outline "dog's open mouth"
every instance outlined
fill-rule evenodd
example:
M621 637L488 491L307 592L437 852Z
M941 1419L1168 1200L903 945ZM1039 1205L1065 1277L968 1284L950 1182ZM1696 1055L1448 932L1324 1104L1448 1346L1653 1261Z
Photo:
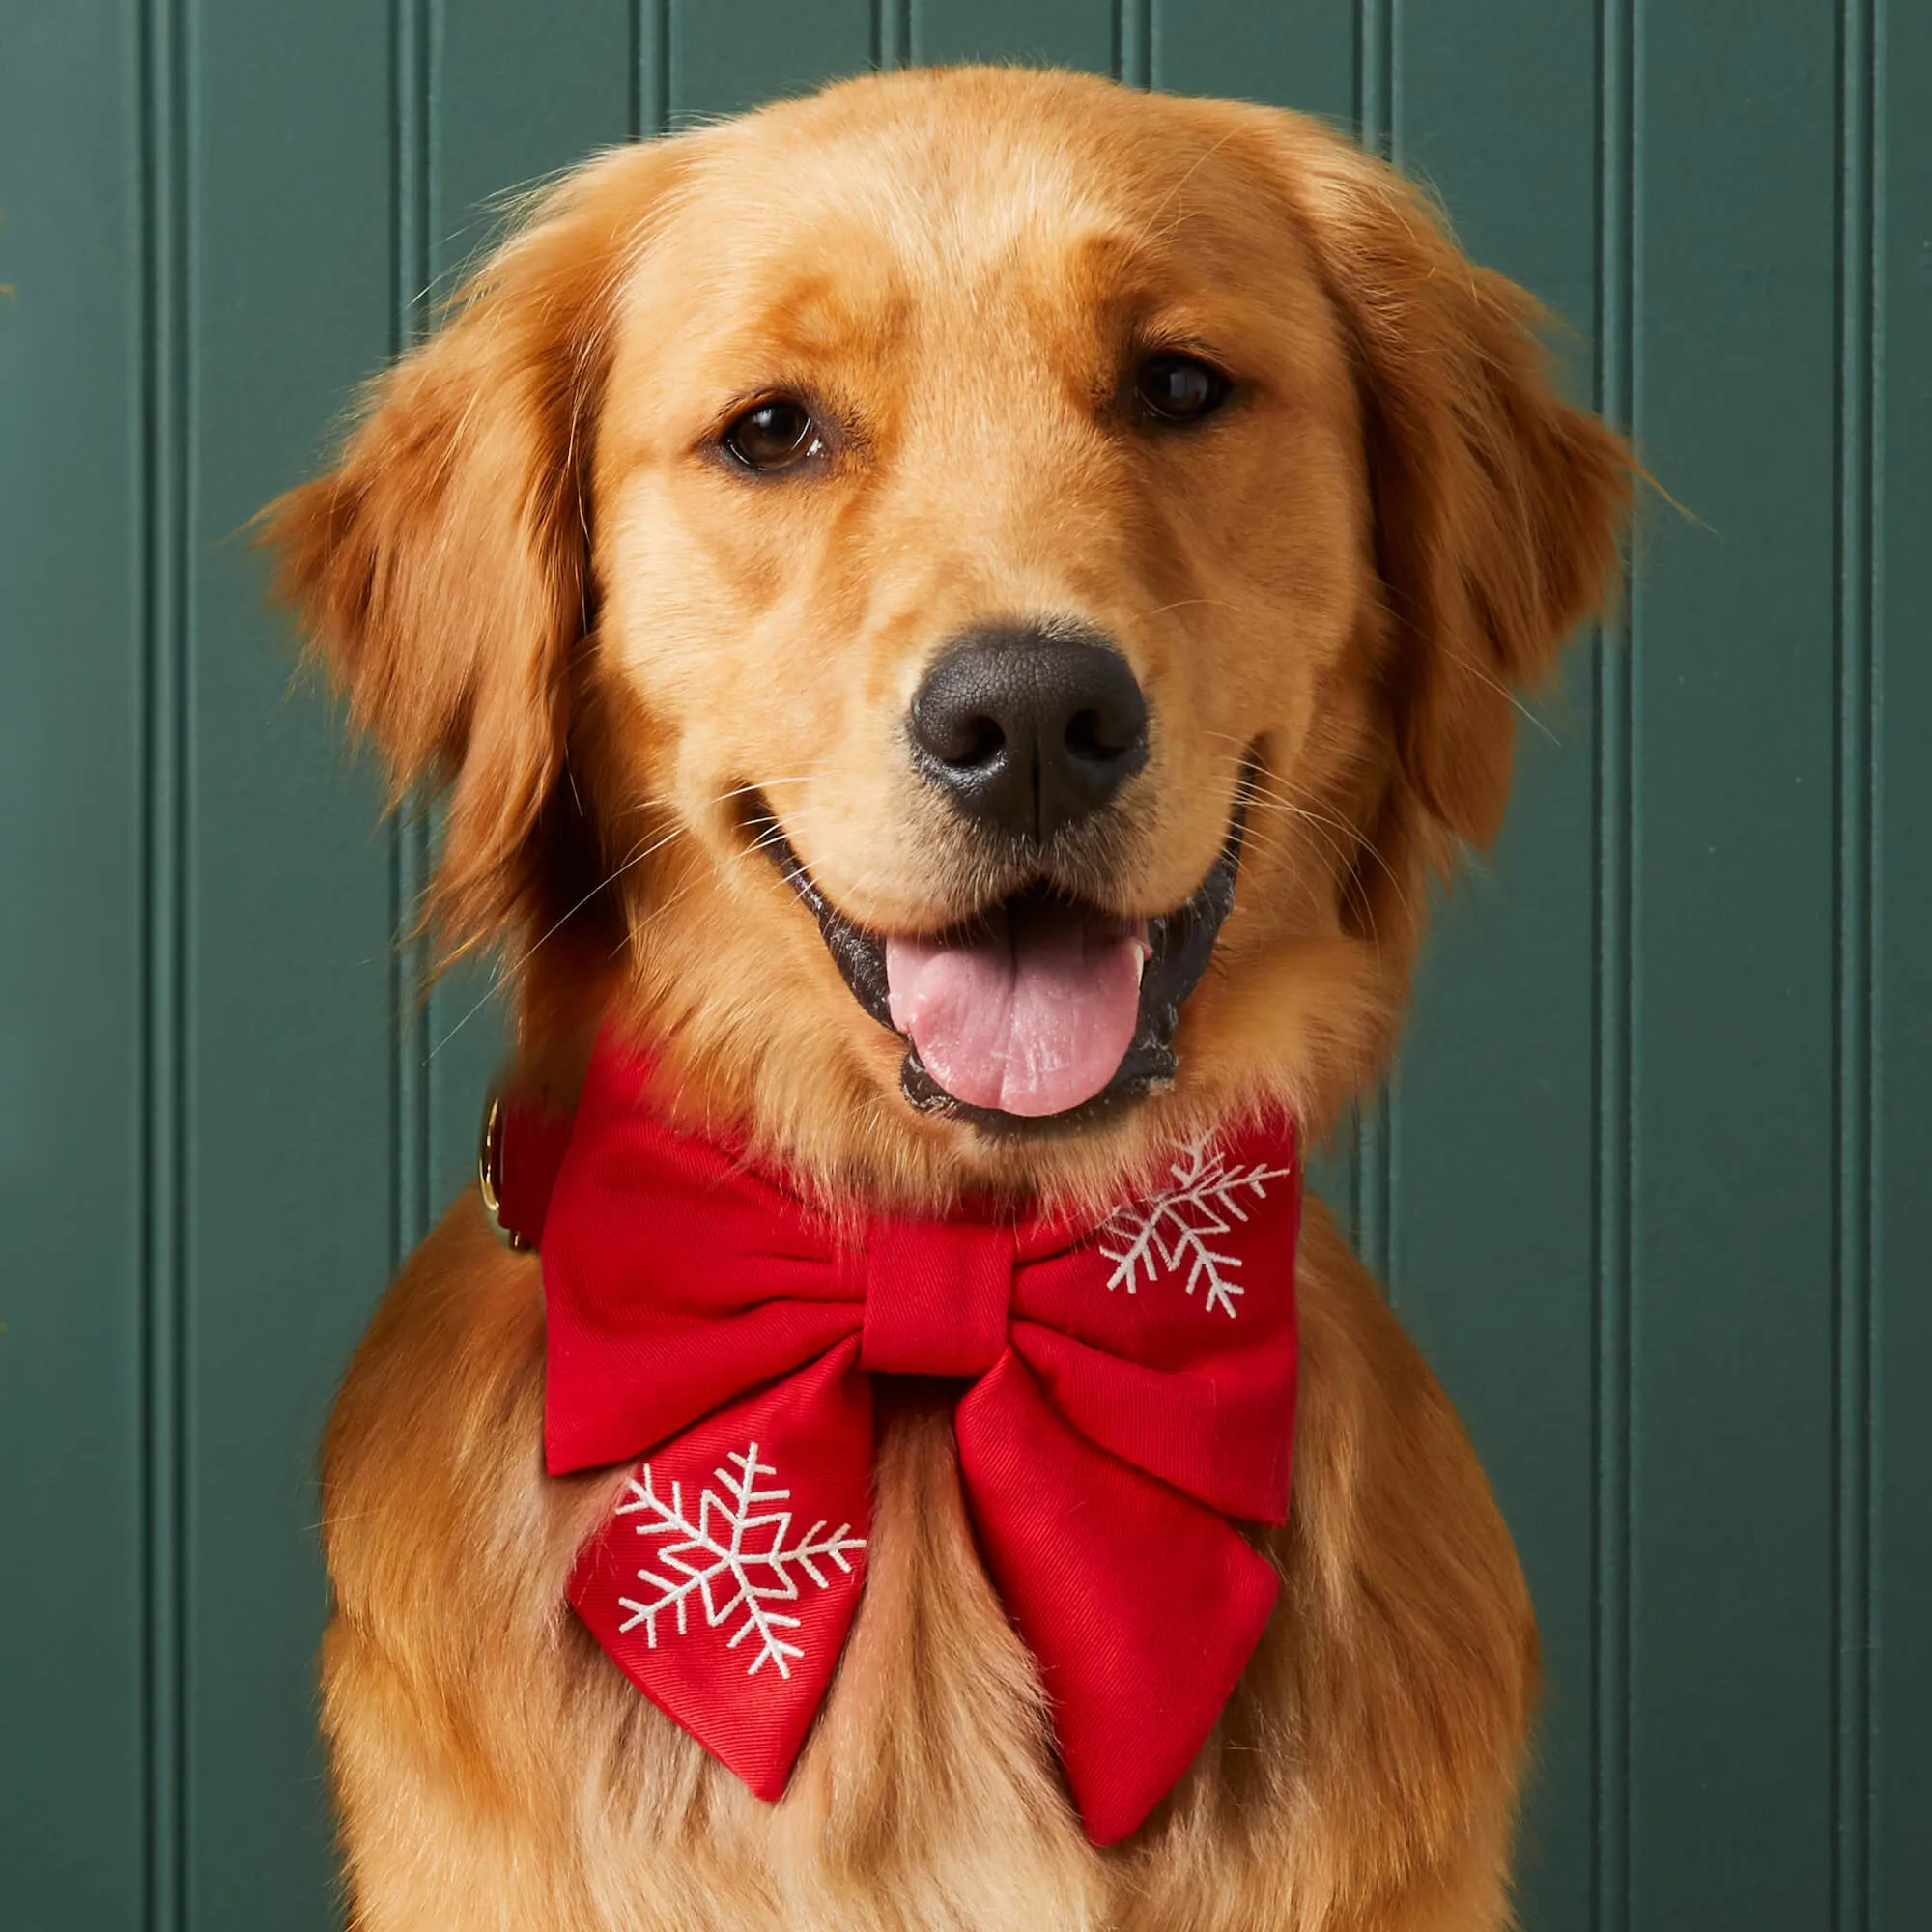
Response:
M1122 920L1044 885L1029 886L944 933L915 936L875 934L852 923L825 899L764 803L758 800L750 827L810 913L849 989L867 1013L906 1041L900 1085L910 1104L994 1130L1081 1125L1171 1081L1177 1069L1173 1040L1182 1005L1201 978L1234 899L1245 816L1245 784L1220 854L1200 888L1177 910L1143 920Z

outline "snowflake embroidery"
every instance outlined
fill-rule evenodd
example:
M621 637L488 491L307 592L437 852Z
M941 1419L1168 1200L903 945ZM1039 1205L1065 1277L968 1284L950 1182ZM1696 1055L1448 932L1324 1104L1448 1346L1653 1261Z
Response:
M866 1547L844 1522L829 1534L821 1519L797 1542L788 1543L794 1512L771 1506L789 1500L788 1488L757 1488L760 1479L778 1474L774 1466L758 1461L758 1444L726 1456L734 1469L717 1468L703 1491L695 1523L686 1510L680 1482L672 1480L668 1503L655 1491L650 1463L645 1463L613 1514L645 1516L636 1526L639 1536L668 1538L651 1554L660 1569L642 1568L636 1574L653 1592L647 1601L619 1598L620 1606L632 1614L619 1628L625 1634L642 1624L650 1648L657 1648L659 1618L671 1611L679 1636L687 1634L689 1607L696 1598L712 1629L737 1619L727 1649L754 1639L748 1676L771 1662L783 1679L803 1650L783 1634L797 1629L801 1619L775 1606L800 1598L799 1572L820 1590L828 1586L827 1565L850 1575L850 1553Z
M1185 1292L1191 1296L1198 1286L1205 1287L1204 1310L1236 1315L1235 1301L1244 1291L1232 1272L1241 1266L1240 1257L1218 1250L1212 1241L1248 1218L1247 1206L1265 1198L1267 1182L1289 1178L1291 1169L1271 1169L1259 1162L1247 1168L1230 1168L1225 1155L1205 1137L1190 1144L1171 1168L1172 1185L1145 1201L1118 1208L1100 1228L1100 1252L1116 1264L1107 1284L1136 1293L1141 1276L1151 1283L1163 1274L1176 1275L1185 1264Z

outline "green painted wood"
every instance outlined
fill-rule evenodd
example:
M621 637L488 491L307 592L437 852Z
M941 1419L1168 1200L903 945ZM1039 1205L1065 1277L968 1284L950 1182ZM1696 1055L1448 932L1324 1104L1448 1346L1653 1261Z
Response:
M1835 23L1818 8L1772 0L1754 9L1651 9L1638 45L1637 418L1647 460L1697 522L1659 513L1642 547L1634 644L1634 1076L1631 1540L1630 1923L1807 1928L1829 1922L1832 1859L1833 964L1836 546L1837 156Z
M1587 639L1578 641L1556 688L1520 723L1517 786L1503 838L1437 905L1389 1121L1391 1289L1401 1313L1459 1406L1518 1540L1539 1612L1547 1688L1538 1754L1522 1833L1518 1909L1527 1928L1585 1927L1592 1910L1595 1540L1593 1183L1596 1172L1596 747L1593 667ZM1396 123L1403 164L1435 187L1469 251L1534 290L1567 327L1555 330L1575 393L1591 398L1597 283L1597 33L1592 9L1518 0L1410 0L1398 21Z
M1105 73L1117 71L1119 21L1115 0L911 0L911 51L914 59L923 65L974 61L1009 61L1085 69Z
M558 14L502 0L302 0L266 12L227 0L0 2L0 1201L17 1265L0 1278L0 1467L7 1570L62 1587L0 1590L0 1847L9 1922L156 1931L334 1922L312 1719L314 1442L329 1388L394 1255L468 1175L476 1094L501 1036L456 980L415 1004L416 958L393 946L427 864L425 832L373 832L379 786L312 695L287 698L288 655L240 526L329 444L337 411L492 228L490 200L638 126L714 113L903 57L1056 58L1168 86L1277 100L1363 125L1437 187L1470 250L1529 283L1572 325L1572 382L1636 425L1659 477L1696 520L1650 512L1628 623L1542 707L1499 851L1443 904L1386 1121L1375 1110L1337 1180L1485 1455L1538 1593L1553 1688L1527 1825L1521 1912L1528 1932L1702 1924L1906 1932L1932 1888L1922 1732L1932 1713L1932 1435L1918 1391L1932 1369L1928 1128L1927 665L1932 202L1921 97L1932 76L1932 20L1891 5L1558 0L1129 0L1011 7L970 0L595 0Z
M737 112L778 96L806 91L842 73L863 71L873 64L878 45L878 23L872 0L668 0L668 85L672 122Z
M242 0L199 0L182 45L186 195L184 423L187 486L185 853L183 1492L184 1685L183 1932L327 1925L334 1917L312 1684L324 1592L316 1543L315 1446L333 1385L389 1271L393 1144L389 869L375 821L381 795L371 760L350 763L330 706L291 698L286 627L265 615L261 568L246 547L246 521L268 498L308 471L353 384L391 346L391 38L385 0L332 0L328 8L263 9Z
M440 0L432 17L431 107L433 156L429 194L434 271L440 283L496 237L515 197L601 149L623 142L633 135L637 21L631 0L583 0L563 14L532 9L519 0Z
M0 39L0 1879L11 1922L117 1932L143 1922L147 1811L144 1385L145 639L142 213L138 18L130 6L100 3L9 17Z
M1869 549L1848 557L1868 587L1874 676L1852 714L1869 726L1878 778L1867 793L1877 838L1867 901L1871 1011L1849 1010L1849 1034L1870 1044L1871 1140L1846 1207L1854 1256L1863 1236L1871 1301L1847 1294L1845 1333L1875 1392L1866 1411L1854 1377L1844 1405L1841 1461L1848 1475L1845 1546L1852 1569L1868 1564L1869 1641L1854 1589L1837 1636L1851 1682L1866 1690L1868 1723L1841 1731L1840 1786L1864 1802L1843 1804L1843 1870L1868 1879L1869 1918L1845 1916L1846 1932L1889 1932L1918 1923L1932 1893L1932 1759L1925 1743L1932 1699L1932 894L1925 875L1926 828L1932 827L1932 651L1927 650L1927 613L1932 606L1932 129L1924 109L1932 68L1932 10L1894 5L1878 10L1877 33L1852 51L1875 66L1876 178L1870 184L1871 248L1854 228L1847 259L1875 272L1876 358L1850 371L1871 399L1865 456L1878 480ZM1864 781L1855 755L1846 773L1854 795Z
M1257 6L1250 0L1154 0L1151 22L1152 86L1175 92L1244 99L1315 114L1350 126L1357 118L1357 10L1353 0L1308 0L1293 7Z

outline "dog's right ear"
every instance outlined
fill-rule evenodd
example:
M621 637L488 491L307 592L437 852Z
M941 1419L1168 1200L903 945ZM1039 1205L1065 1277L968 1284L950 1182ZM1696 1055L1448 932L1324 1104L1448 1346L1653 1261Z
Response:
M1519 693L1546 677L1571 629L1611 592L1636 463L1621 436L1558 394L1538 330L1542 311L1528 293L1463 257L1432 201L1392 168L1302 116L1247 110L1246 126L1264 130L1274 177L1285 185L1355 366L1382 619L1391 645L1382 674L1395 727L1405 797L1440 865L1448 866L1456 840L1485 847L1498 835L1508 798Z
M430 896L438 924L455 945L489 936L532 912L537 827L563 771L573 657L591 621L589 464L613 292L635 256L670 162L664 149L633 148L603 156L551 189L462 292L440 332L373 384L364 414L332 472L287 494L263 512L264 541L279 553L277 592L298 610L316 653L388 762L394 799L425 775L449 787L445 840Z

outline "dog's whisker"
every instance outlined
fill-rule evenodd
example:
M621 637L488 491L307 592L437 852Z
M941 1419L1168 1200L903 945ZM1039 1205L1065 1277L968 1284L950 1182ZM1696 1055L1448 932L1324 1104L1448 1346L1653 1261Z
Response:
M1518 714L1550 744L1560 748L1563 741L1556 731L1527 704L1505 683L1471 661L1459 659L1459 667L1492 688L1508 701Z
M630 938L634 940L684 903L696 888L696 881L681 886L645 911L636 922ZM763 835L745 847L728 855L727 862L735 864L756 853L774 848L782 841L782 835L774 828L773 832Z
M1175 600L1150 611L1143 621L1150 621L1177 610L1193 607L1202 607L1225 610L1239 610L1238 606L1229 601L1200 597ZM1228 736L1229 734L1213 733L1217 736Z
M1265 810L1271 810L1308 824L1332 858L1346 893L1352 895L1373 931L1375 922L1366 888L1360 883L1358 860L1365 855L1382 869L1404 909L1413 917L1413 905L1406 887L1373 840L1365 838L1346 821L1264 792L1258 783L1252 801Z
M803 774L763 778L742 783L717 795L709 802L714 805L725 803L735 798L752 795L779 786L802 784L811 782L823 776L824 767L822 765Z
M499 995L508 980L526 966L540 949L599 893L612 885L641 862L673 841L684 828L677 824L662 836L635 851L554 922L514 963L499 967L489 989L432 1048L431 1060L486 1006ZM684 886L648 910L633 926L633 934L656 923L689 896L692 887ZM733 861L773 848L783 841L783 833L775 826L730 856ZM761 788L745 784L719 795L714 804ZM764 782L804 782L811 775Z
M497 968L490 987L431 1048L426 1060L432 1060L487 1006L501 992L508 980L525 969L539 950L598 895L644 860L672 840L678 834L679 827L635 852L569 907L511 966Z
M815 781L824 774L822 767L810 772L763 779L733 786L704 801L698 809L702 810L775 787L804 784ZM678 810L678 802L668 794L644 792L614 809L612 816L625 817L655 810L675 813Z
M1405 912L1414 918L1414 907L1406 888L1373 839L1344 818L1317 809L1312 798L1279 771L1247 765L1251 741L1207 726L1203 734L1236 748L1232 761L1241 772L1242 795L1261 809L1298 818L1311 826L1333 864L1346 902L1357 906L1372 942L1378 944L1374 908L1360 875L1360 858L1364 853L1382 870ZM1293 856L1280 841L1259 841L1258 850L1269 858L1292 860Z
M1151 241L1169 207L1183 191L1202 167L1237 136L1239 128L1231 128L1200 155L1142 224L1142 239ZM1180 218L1180 211L1177 211L1176 221Z

